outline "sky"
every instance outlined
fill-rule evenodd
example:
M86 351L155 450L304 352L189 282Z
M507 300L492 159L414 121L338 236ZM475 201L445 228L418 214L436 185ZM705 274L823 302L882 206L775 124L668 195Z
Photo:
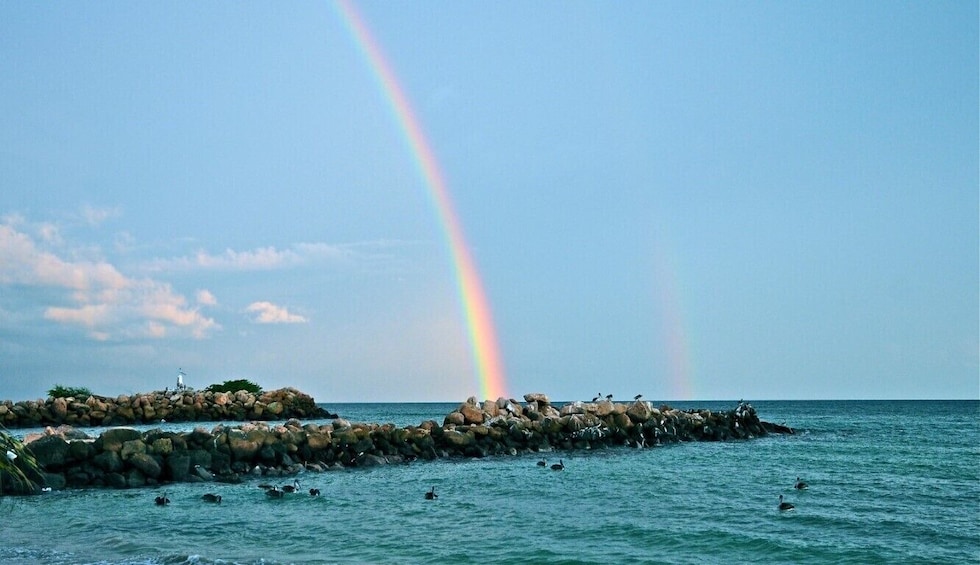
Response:
M976 2L393 2L347 2L123 2L0 2L0 399L42 399L54 385L83 386L105 397L174 387L179 368L192 388L246 378L269 390L292 385L322 402L456 402L471 396L544 393L557 400L590 399L597 394L656 400L980 398L979 10Z

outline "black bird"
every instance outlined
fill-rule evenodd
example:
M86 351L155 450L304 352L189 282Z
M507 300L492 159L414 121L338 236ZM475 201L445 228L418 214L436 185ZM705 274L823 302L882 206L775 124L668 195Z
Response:
M204 502L215 503L220 504L222 499L220 495L209 493L204 494L200 497Z
M542 459L537 462L537 466L539 466L543 467L547 465L546 460Z
M432 499L438 498L438 496L434 491L434 486L433 486L430 491L425 493L425 499L430 500L434 500Z
M551 469L556 471L560 471L564 469L565 467L563 463L563 460L560 459L559 463L551 465Z
M808 489L808 484L800 479L800 477L797 477L797 480L794 486L794 488L800 490L804 490Z
M783 495L779 495L779 501L778 510L783 511L794 510L795 506L788 502L784 502Z
M165 491L162 496L157 496L155 499L155 504L160 506L164 506L170 503L170 501L168 497L167 499L167 494Z
M312 496L317 497L315 496L320 496L320 490L316 488L312 488L310 489L309 490L309 494Z
M611 394L609 394L605 397L607 400L611 400L613 397L613 395Z
M282 491L289 493L293 493L298 491L300 485L299 480L295 478L292 485L286 485L282 487Z
M592 402L594 402L598 401L601 397L601 392L599 395L595 396L592 400Z
M261 483L263 484L258 484L257 487L262 489L267 490L274 488L275 488L274 485L266 483Z
M639 400L642 396L642 394L637 394L634 398L634 400Z

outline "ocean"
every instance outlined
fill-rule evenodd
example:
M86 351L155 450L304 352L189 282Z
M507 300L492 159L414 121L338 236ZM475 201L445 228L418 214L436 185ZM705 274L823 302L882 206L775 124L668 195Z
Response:
M157 488L125 490L98 489L55 491L34 497L0 497L0 562L7 564L187 564L614 563L980 563L980 401L752 401L762 420L792 426L798 433L724 443L686 443L641 449L625 447L462 460L444 460L298 475L302 492L276 500L267 498L256 480L235 484L172 484ZM326 409L352 421L412 425L431 418L439 421L459 403L405 404L323 404ZM671 402L675 408L732 409L735 402ZM206 504L200 498L206 492L222 495L222 504ZM789 512L777 509L779 494L796 507ZM166 492L170 505L156 506L153 498ZM793 489L798 475L810 485L806 490ZM423 494L434 487L437 499L427 501ZM320 497L306 495L309 488L319 488ZM564 471L549 469L561 459Z

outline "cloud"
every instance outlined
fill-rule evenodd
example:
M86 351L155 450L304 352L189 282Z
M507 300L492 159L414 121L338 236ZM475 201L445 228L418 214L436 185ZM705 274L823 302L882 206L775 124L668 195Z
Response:
M121 213L118 208L98 208L87 204L83 205L79 213L83 221L92 228L101 224L111 217L119 216Z
M145 264L144 268L150 272L186 270L261 271L295 267L352 257L355 253L351 248L358 244L336 245L321 243L299 243L287 249L278 249L273 246L263 247L242 251L227 249L222 253L213 254L201 249L189 256L155 259Z
M217 305L217 300L211 292L205 289L197 290L196 297L197 303L205 306L213 306Z
M307 319L305 317L291 313L285 308L266 301L261 301L250 304L245 311L254 314L253 322L264 324L306 323Z
M44 247L49 238L43 237L38 241L15 227L16 222L0 223L0 286L16 286L46 290L43 318L63 325L84 327L94 340L142 337L158 338L171 335L187 335L201 339L220 327L214 320L203 315L195 308L189 307L185 298L173 290L169 284L149 278L135 278L124 275L113 265L103 259L76 259L62 256ZM51 231L42 225L42 233Z

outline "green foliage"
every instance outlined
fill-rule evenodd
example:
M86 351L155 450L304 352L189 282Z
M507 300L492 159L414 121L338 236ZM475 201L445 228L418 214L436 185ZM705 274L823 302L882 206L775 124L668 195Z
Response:
M242 390L255 394L261 393L262 390L260 386L250 381L243 379L239 379L235 380L228 380L221 384L213 384L207 387L204 391L213 392L229 392L233 393Z
M36 482L27 475L29 474L35 477L40 477L39 465L31 452L27 450L22 442L8 433L6 429L0 426L0 473L13 478L16 492L20 493L33 492L36 487ZM2 477L0 477L0 494L2 494Z
M87 398L92 395L91 391L85 387L67 387L60 385L56 385L48 391L48 395L52 398L64 398L68 397Z

